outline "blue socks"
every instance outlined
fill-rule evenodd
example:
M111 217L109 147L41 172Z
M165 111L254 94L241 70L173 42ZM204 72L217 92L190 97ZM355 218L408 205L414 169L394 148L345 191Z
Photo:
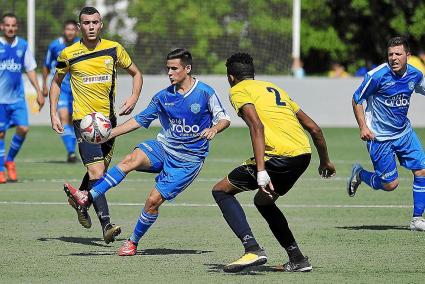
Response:
M250 251L254 251L260 249L260 248L256 240L246 219L246 217L242 207L235 197L232 195L222 191L212 191L212 194L217 204L222 212L223 216L234 233L241 241L244 247L246 252Z
M413 217L420 217L423 215L425 208L425 177L419 176L414 176L413 187L413 203L414 201Z
M76 139L73 127L71 125L67 124L65 124L64 127L64 131L61 135L62 140L68 153L74 153L75 151L76 143Z
M139 241L142 237L156 220L158 218L158 214L150 214L148 213L143 209L141 214L134 229L134 231L130 239L133 243L138 244Z
M93 201L95 201L99 196L103 195L111 188L117 185L124 179L126 175L122 170L117 167L119 166L115 166L108 170L107 173L100 179L99 179L90 191L90 195L92 196Z
M0 139L0 172L4 172L5 170L4 165L5 149L5 144L4 139Z
M377 175L373 172L369 172L363 169L362 169L359 174L361 180L364 182L372 188L376 190L380 190L378 189L384 190L383 184L383 180Z
M20 135L16 134L14 134L14 135L11 142L9 151L7 156L6 161L14 161L14 159L19 151L25 139L25 137L21 137Z

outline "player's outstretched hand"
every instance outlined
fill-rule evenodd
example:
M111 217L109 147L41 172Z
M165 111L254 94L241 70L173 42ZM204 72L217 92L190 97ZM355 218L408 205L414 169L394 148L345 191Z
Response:
M119 114L120 116L125 115L126 115L130 114L133 110L137 102L138 98L133 97L135 96L131 96L123 103L124 104L120 107L121 111Z
M55 115L51 117L51 123L52 129L56 131L58 134L62 134L64 131L63 127L58 116L56 115Z
M209 140L212 140L215 136L217 134L217 130L214 128L208 128L204 129L200 135L200 136Z
M368 127L363 127L365 128L360 129L360 138L364 141L368 141L373 140L375 139L374 135Z
M318 169L319 173L320 174L322 178L330 178L336 175L336 170L334 165L329 160L328 162L320 164Z

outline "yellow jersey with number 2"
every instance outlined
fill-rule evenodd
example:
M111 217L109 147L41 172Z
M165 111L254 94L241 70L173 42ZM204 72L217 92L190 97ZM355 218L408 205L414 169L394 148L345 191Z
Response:
M230 89L230 100L238 115L242 107L247 104L251 104L255 106L256 111L264 127L265 141L265 155L272 155L292 157L311 152L309 140L295 114L301 109L294 101L292 101L286 92L275 84L269 82L258 80L243 80Z

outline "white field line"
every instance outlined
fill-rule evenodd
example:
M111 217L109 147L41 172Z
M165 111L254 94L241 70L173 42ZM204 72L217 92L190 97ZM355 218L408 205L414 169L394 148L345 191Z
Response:
M330 204L287 204L280 206L286 208L412 208L412 205L365 205L357 204L359 205L339 204L334 205ZM0 201L0 205L48 205L67 205L67 202L43 202L17 201ZM201 203L171 203L173 202L164 204L164 206L169 207L206 207L216 207L216 204L208 203L203 204ZM144 203L137 203L115 202L110 202L109 205L114 206L135 206L139 207L144 206ZM254 207L254 204L241 204L242 206L247 207Z
M35 178L33 179L20 179L18 183L29 183L40 182L63 183L80 183L81 179L72 178L66 179L67 178L61 179L53 179ZM321 180L325 182L340 181L347 181L348 176L336 176L329 179L322 179L318 174L317 177L301 177L298 182L307 181L317 181ZM132 183L147 182L154 182L154 176L150 174L150 178L127 178L123 181ZM217 182L224 178L224 176L220 177L206 178L198 178L194 180L194 183L199 182ZM399 177L399 180L404 181L411 181L414 179L412 178Z
M231 163L237 165L238 165L244 162L248 157L240 159L224 158L208 158L206 159L206 163L210 162L215 163ZM332 160L333 163L338 164L349 164L351 165L355 163L359 163L372 168L372 165L370 160ZM62 160L48 159L17 159L17 163L45 163L62 162ZM310 166L317 164L320 160L312 159ZM63 162L63 166L69 166L64 162ZM114 162L118 162L118 159L117 161ZM71 166L73 165L68 165Z

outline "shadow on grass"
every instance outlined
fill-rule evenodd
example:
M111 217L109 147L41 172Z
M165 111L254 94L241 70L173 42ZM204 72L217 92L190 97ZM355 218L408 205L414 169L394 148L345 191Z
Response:
M223 269L225 265L221 264L208 263L203 265L208 266L208 270L207 271L211 273L222 273L234 275L266 275L266 273L271 272L282 272L280 271L282 270L277 267L271 266L262 265L264 266L254 266L246 268L243 270L239 272L233 273L227 273L223 271Z
M136 255L136 256L153 255L185 255L200 254L209 253L213 251L195 250L171 249L163 248L157 248L155 249L143 249L138 251ZM117 251L113 250L115 251L110 252L100 251L93 251L77 253L73 253L66 255L69 256L94 256L113 255L117 255Z
M61 236L63 237L51 238L40 238L36 240L44 242L49 241L61 241L69 243L73 243L100 247L109 247L108 245L99 243L100 242L104 242L103 238L94 238L90 237L86 238L82 237L69 237ZM123 239L116 239L117 242L125 240Z
M406 226L386 225L360 225L358 226L350 226L336 227L337 229L356 230L374 230L378 231L385 230L398 230L407 231L410 229Z

